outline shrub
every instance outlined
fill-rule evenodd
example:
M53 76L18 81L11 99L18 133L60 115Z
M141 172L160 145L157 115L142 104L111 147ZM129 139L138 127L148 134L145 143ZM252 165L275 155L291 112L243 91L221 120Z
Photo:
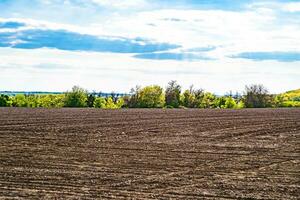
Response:
M139 107L146 108L159 108L163 107L165 102L164 97L163 90L160 86L154 85L153 86L149 86L145 87L139 91L138 103Z
M212 108L216 107L214 103L215 102L216 96L211 93L208 92L204 93L204 94L199 107L202 108Z
M27 102L26 98L24 94L17 94L14 98L13 96L12 105L15 107L27 107Z
M87 105L87 94L88 94L86 90L77 86L74 86L72 89L72 91L68 92L65 93L65 101L64 106L67 107L86 107Z
M106 102L105 98L101 97L96 97L94 101L94 105L92 105L96 108L105 108L106 104Z
M225 104L225 108L232 108L230 109L235 108L237 107L237 105L235 101L232 97L227 97L226 100Z
M12 102L9 96L7 95L1 94L0 97L0 107L8 107L12 105Z
M59 108L64 106L64 102L65 96L63 94L59 94L53 95L55 94L51 94L47 95L40 95L38 100L39 102L39 107L50 108Z

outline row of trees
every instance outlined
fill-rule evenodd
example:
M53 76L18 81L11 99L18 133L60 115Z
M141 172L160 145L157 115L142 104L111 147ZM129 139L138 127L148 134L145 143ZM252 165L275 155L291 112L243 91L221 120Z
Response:
M105 97L95 94L91 94L86 90L75 85L72 90L63 94L31 95L24 95L20 94L15 96L0 95L0 106L27 107L44 107L48 108L57 107L89 107L113 109L124 108L180 108L184 107L189 108L231 108L235 109L242 108L287 107L293 107L300 106L300 98L292 103L286 104L287 101L285 96L281 95L271 95L263 85L254 85L246 86L244 95L237 94L233 95L230 93L224 96L217 96L209 92L206 92L202 89L195 89L192 85L189 89L182 91L182 87L175 81L170 81L165 90L161 87L156 85L148 86L143 88L137 87L131 90L130 95L119 97L113 95Z
M131 96L124 98L124 106L131 108L160 108L164 107L169 108L178 108L182 107L191 108L240 108L244 107L239 95L236 99L231 95L219 97L209 92L206 92L202 89L194 89L193 85L189 89L182 92L181 86L175 81L170 81L165 91L159 86L148 86L143 88L137 87L131 91Z

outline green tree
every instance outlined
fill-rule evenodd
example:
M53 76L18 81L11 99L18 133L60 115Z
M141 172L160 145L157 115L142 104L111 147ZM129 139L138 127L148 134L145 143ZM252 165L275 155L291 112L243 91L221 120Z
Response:
M25 96L27 104L26 106L29 107L34 108L39 107L39 96L37 95L27 95L29 96Z
M71 91L65 93L65 102L64 106L67 107L86 107L87 105L87 96L88 94L86 90L78 86L74 86Z
M244 102L243 101L239 101L236 106L237 109L240 109L245 108Z
M153 86L149 86L145 87L139 91L139 95L138 100L139 107L148 108L159 108L164 106L165 100L163 92L163 90L160 86L154 85Z
M105 98L101 97L96 97L94 101L94 107L97 108L105 108L106 106L106 102Z
M117 109L118 108L116 104L114 103L113 98L114 97L108 97L106 100L105 108L108 109Z
M182 99L181 101L183 106L185 107L192 108L194 107L195 97L195 96L192 92L191 90L185 90L182 95L181 99Z
M205 93L204 94L200 104L200 108L213 108L215 107L214 103L216 96L211 93L207 92Z
M204 90L202 89L194 89L193 85L191 85L189 89L190 90L185 90L183 94L182 93L181 101L182 105L186 107L193 108L199 108L201 107L201 103L204 96Z
M216 108L226 108L226 102L227 98L223 96L221 97L216 97L214 104Z
M105 99L106 98L101 97L97 97L94 102L94 106L95 108L112 109L117 109L121 108L124 104L124 100L121 98L119 98L116 102L116 103L114 102L112 97L109 97Z
M39 98L39 105L40 107L49 108L59 108L64 106L65 95L61 94L50 94L46 95L40 95Z
M0 107L8 107L12 105L12 101L11 101L9 96L7 95L1 94L0 97Z
M13 97L12 101L12 105L15 107L27 107L27 102L26 98L24 94L17 94L17 95Z
M117 102L116 103L117 108L122 108L123 107L125 102L123 98L118 98Z
M235 108L237 107L236 101L233 99L235 98L233 98L230 96L226 98L225 107L226 108L232 108L230 109Z
M166 106L176 108L178 108L180 104L180 101L181 87L178 83L177 85L177 81L173 81L175 80L169 82L165 92L165 100Z

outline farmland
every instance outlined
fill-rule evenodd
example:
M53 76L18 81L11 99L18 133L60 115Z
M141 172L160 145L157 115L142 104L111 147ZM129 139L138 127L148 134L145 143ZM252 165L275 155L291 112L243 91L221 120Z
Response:
M72 199L76 198L93 199L97 198L106 199L117 198L124 199L171 199L195 199L199 198L214 199L250 199L299 199L300 189L300 109L244 109L240 110L202 109L132 109L112 110L90 109L86 108L80 109L63 108L58 109L0 108L0 198L51 199L55 198Z

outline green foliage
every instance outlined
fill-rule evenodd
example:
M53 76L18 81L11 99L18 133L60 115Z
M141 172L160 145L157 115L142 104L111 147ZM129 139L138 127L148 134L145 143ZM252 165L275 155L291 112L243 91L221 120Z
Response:
M139 91L138 102L139 107L146 108L160 108L164 106L165 100L163 92L163 90L160 86L154 85L153 86L149 86L145 87Z
M119 98L116 103L117 108L122 108L123 107L125 102L123 98Z
M298 97L293 97L292 100L295 101L299 101L300 103L300 96Z
M176 83L178 82L174 81L170 81L168 84L168 85L165 92L165 102L167 107L170 106L168 107L174 108L178 108L180 106L180 102L181 86Z
M64 106L67 107L86 107L87 105L87 98L88 94L86 90L77 86L74 86L71 91L65 93L65 102Z
M224 108L228 108L232 109L237 107L236 101L231 97L227 97L226 100Z
M1 94L0 97L0 107L10 107L12 104L12 102L8 95Z
M112 98L113 97L109 97L105 99L106 98L101 97L97 97L94 102L94 106L95 108L112 109L117 109L121 108L124 104L124 100L121 98L118 99L117 102L114 102Z
M195 99L195 95L189 90L185 90L182 95L181 98L182 105L189 108L193 108L194 106Z
M17 94L13 99L12 101L12 105L15 107L27 107L27 101L25 95L21 94Z
M227 98L222 96L223 97L216 97L216 100L215 98L214 104L215 108L227 108L225 106Z
M106 102L105 98L101 97L96 97L94 101L94 105L92 105L96 108L105 108L106 104Z
M47 95L40 95L39 98L39 107L50 108L59 108L64 106L64 103L65 95L59 94L57 95L49 94Z
M243 102L244 101L239 101L236 106L236 109L240 109L245 108L245 106Z
M279 106L282 107L300 107L300 101L285 101Z
M105 108L108 109L117 109L118 108L116 104L114 102L112 98L113 97L108 97L106 100Z
M199 106L199 108L214 108L215 106L214 102L216 98L216 96L211 93L207 92L205 93L204 93L203 97Z
M34 108L39 107L39 96L37 95L27 95L29 96L25 96L27 104L27 108L28 107Z
M234 97L230 91L230 95L222 96L218 97L210 92L205 92L201 89L194 89L192 85L189 90L185 90L181 95L181 86L175 81L171 81L167 87L165 95L161 86L154 85L141 88L137 86L136 88L131 90L130 95L119 98L119 94L112 93L110 97L105 98L101 97L96 97L95 94L90 94L84 89L77 86L74 86L71 91L67 92L64 94L46 94L30 95L18 94L15 96L9 96L4 94L0 94L0 107L14 106L15 107L41 107L48 108L71 107L91 107L108 109L129 108L212 108L229 108L233 109L250 108L275 107L300 107L300 89L291 91L277 95L270 95L267 90L263 85L256 85L246 86L245 96L242 96L237 93Z
M189 90L185 90L181 97L181 101L183 106L185 107L192 108L200 108L201 106L202 101L204 97L204 91L201 89L194 89L192 85Z
M296 89L298 90L294 90L283 93L283 96L290 100L295 101L300 101L300 89Z
M274 99L275 105L277 107L300 107L300 89L296 90L294 90L286 92L282 94L276 95Z

